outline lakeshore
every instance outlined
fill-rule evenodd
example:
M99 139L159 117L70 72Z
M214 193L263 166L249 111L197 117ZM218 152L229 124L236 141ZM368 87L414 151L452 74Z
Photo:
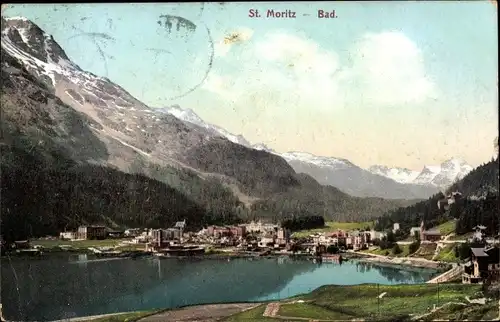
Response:
M212 260L251 259L274 258L289 258L313 260L319 262L332 257L332 255L327 255L323 256L307 254L308 253L298 254L279 252L267 252L264 254L261 252L238 252L231 249L222 249L216 252L211 252L203 254L158 256L167 259ZM359 262L376 263L381 265L398 266L433 269L442 269L445 267L451 267L451 263L429 260L424 258L412 257L393 257L362 252L348 251L333 255L336 260L355 260ZM92 260L105 259L135 258L142 257L149 257L155 254L139 250L119 252L102 255L97 254L87 249L48 249L45 253L34 258L67 253L81 255L96 255ZM83 257L82 262L88 261L87 257Z
M162 310L139 312L125 312L96 316L91 316L55 321L51 322L79 322L86 321L103 322L134 321L149 322L172 321L202 321L206 322L219 321L233 322L246 321L302 321L307 320L322 321L355 320L375 319L381 321L404 321L459 320L467 319L493 321L498 320L500 303L495 299L485 297L478 285L472 286L457 284L451 284L441 285L439 290L432 286L424 284L389 285L364 284L360 285L341 286L329 285L320 287L310 292L278 301L194 305Z
M403 283L424 283L438 274L437 270L416 270L386 267L371 263L363 263L353 259L338 263L330 263L287 257L229 258L205 259L179 258L159 259L152 256L136 259L84 261L79 255L60 254L35 260L27 258L12 258L2 261L2 294L5 318L16 321L54 320L131 311L144 311L168 308L172 309L189 305L237 302L264 302L284 299L310 292L324 284L351 285L369 283L388 285ZM18 290L14 289L8 285L18 285Z
M412 257L393 257L368 253L364 252L354 252L352 258L356 258L358 261L375 263L393 265L399 266L400 265L404 266L408 266L420 268L429 268L436 269L453 266L450 263L430 260L424 258Z

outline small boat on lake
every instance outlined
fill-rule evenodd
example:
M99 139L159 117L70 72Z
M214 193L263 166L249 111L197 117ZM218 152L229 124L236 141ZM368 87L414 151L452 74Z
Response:
M158 251L154 253L154 255L161 258L168 257L190 256L201 255L205 254L205 249L201 247L193 246L171 246L169 247L164 249L158 250Z
M342 256L339 254L333 254L331 255L324 255L321 257L321 261L325 263L341 263L343 260Z
M32 248L30 249L20 249L16 250L16 254L20 255L33 256L39 256L43 255L43 251L40 249L36 248Z

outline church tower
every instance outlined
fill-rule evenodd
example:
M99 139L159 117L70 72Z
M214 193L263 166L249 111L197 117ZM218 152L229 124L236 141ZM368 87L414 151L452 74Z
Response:
M424 221L423 218L420 226L420 240L423 241L424 239L425 226Z

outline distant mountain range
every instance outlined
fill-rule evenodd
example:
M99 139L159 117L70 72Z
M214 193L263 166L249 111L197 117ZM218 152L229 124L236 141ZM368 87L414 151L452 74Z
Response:
M390 229L396 221L404 232L409 235L411 227L419 226L424 219L426 228L437 226L445 222L454 221L455 225L455 233L464 234L473 231L473 226L484 225L489 236L498 235L500 228L500 223L498 214L499 198L499 172L498 155L495 159L481 165L473 170L452 185L445 191L437 193L430 198L406 207L402 207L391 211L376 220L376 229ZM438 202L456 191L461 192L462 198L450 205L448 210L440 209ZM448 162L447 170L453 169Z
M318 156L304 152L293 152L279 153L260 143L253 145L241 135L235 135L218 126L204 122L192 109L183 109L177 105L159 109L173 115L181 120L195 124L208 130L212 133L220 135L235 143L258 150L264 151L281 156L298 172L310 175L321 184L334 186L354 196L365 197L377 197L393 199L424 199L439 191L445 189L457 180L462 178L471 171L472 167L462 160L455 158L448 160L437 166L425 166L420 172L402 168L391 168L379 165L372 166L367 169L362 169L346 159L330 157Z
M440 188L445 188L449 186L453 183L461 179L471 171L473 170L473 167L468 164L463 160L459 158L453 158L443 162L439 165L427 165L419 172L404 168L391 168L379 165L371 166L368 170L373 173L381 175L392 179L398 182L408 184L408 183L434 186Z

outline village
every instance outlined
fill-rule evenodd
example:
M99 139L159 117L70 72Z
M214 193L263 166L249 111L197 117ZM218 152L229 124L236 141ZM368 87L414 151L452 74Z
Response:
M132 228L121 231L109 229L105 226L92 225L88 226L80 226L77 230L61 232L59 236L48 238L59 242L58 247L63 250L72 250L72 244L81 241L119 241L113 246L97 246L87 247L87 251L99 257L112 257L125 256L129 257L154 256L160 258L184 256L207 256L245 257L283 255L303 256L326 262L340 262L349 258L366 255L371 260L390 263L395 262L386 251L386 256L372 254L370 250L377 249L378 242L387 238L389 231L384 232L371 229L336 230L324 232L317 232L297 237L289 230L277 224L255 221L249 223L229 226L209 226L196 232L190 231L185 220L174 223L173 227L162 229ZM471 242L470 257L461 263L453 263L452 269L447 272L446 280L461 278L463 283L480 283L489 278L497 278L500 274L500 259L499 236L485 236L485 226L477 226L469 239L456 242ZM424 220L419 227L411 227L410 234L413 241L418 241L420 246L418 251L408 256L410 260L418 260L418 254L421 249L429 248L437 254L449 241L437 228L426 230ZM32 245L30 241L17 241L12 246L18 254L43 255L44 246ZM400 228L399 223L393 223L392 234L397 233ZM410 241L397 241L396 244L407 245ZM444 277L436 279L442 283Z

